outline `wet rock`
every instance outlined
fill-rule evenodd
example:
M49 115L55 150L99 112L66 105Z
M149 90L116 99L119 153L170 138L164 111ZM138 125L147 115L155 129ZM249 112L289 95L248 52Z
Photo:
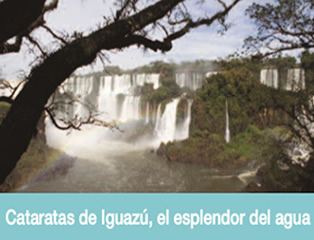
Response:
M163 157L167 157L168 159L167 153L167 149L166 144L162 142L156 152L157 156Z

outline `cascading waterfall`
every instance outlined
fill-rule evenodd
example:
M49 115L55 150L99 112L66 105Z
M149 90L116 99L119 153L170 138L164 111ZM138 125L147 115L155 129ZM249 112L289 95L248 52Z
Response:
M304 89L306 89L305 77L305 73L304 69L298 68L294 68L292 69L288 69L286 73L284 73L284 76L279 76L278 70L276 69L262 69L260 73L260 80L261 84L278 89L279 87L285 90L292 91L296 91ZM280 80L280 85L279 82L279 78Z
M126 97L123 103L121 114L119 117L119 121L122 122L126 122L130 120L140 120L141 116L140 105L141 101L141 97L139 96L126 96Z
M175 140L176 126L176 118L177 106L180 100L180 98L176 98L166 105L164 113L161 115L160 113L161 109L161 105L158 106L157 120L156 123L155 129L155 133L159 139L163 142L166 142Z
M152 74L134 74L133 77L133 81L136 86L144 86L146 82L146 84L153 84L153 88L156 89L158 89L160 87L159 74L154 74L154 73Z
M176 81L177 85L181 88L188 88L194 91L202 87L204 82L204 79L209 77L213 75L219 73L217 72L212 72L214 71L210 72L203 73L197 72L177 72L175 76L176 76Z
M295 91L306 88L305 83L305 73L304 69L296 68L292 69L288 69L287 78L285 89L287 90L291 90Z
M63 89L61 91L63 90L65 92L71 92L77 96L85 96L90 94L93 88L93 77L79 77L77 78L71 77L67 80L66 84L63 85Z
M167 143L168 141L181 140L187 139L189 136L189 128L191 120L191 109L193 100L189 99L187 101L187 111L184 118L183 122L181 124L177 124L177 108L180 101L182 97L176 98L167 104L166 103L165 109L162 114L161 111L162 104L158 104L157 114L154 133L157 138L159 142L163 142Z
M262 69L261 72L260 82L265 85L271 87L278 88L278 78L280 78L280 88L289 91L298 91L306 89L305 74L304 69L300 68L295 68L289 69L284 73L280 72L284 76L278 76L278 69ZM309 156L308 146L307 146L300 142L296 144L292 142L288 149L286 150L288 154L291 158L293 162L301 164L301 165L308 160ZM314 136L314 130L313 119L309 119L304 116L308 115L303 108L303 112L295 112L299 123L306 127L311 135Z
M231 141L230 133L229 124L229 117L228 108L228 104L227 99L225 104L226 112L226 117L225 132L225 139L226 143L230 143Z
M278 70L276 69L262 69L260 75L260 82L265 85L271 87L278 89L279 85L278 78Z
M147 102L146 107L145 123L145 124L149 124L150 120L150 116L149 112L150 108L149 102Z
M156 89L160 86L159 79L159 74L125 74L118 76L119 75L101 77L101 88L99 92L99 110L105 112L104 120L109 121L115 120L119 122L126 122L130 120L137 120L141 119L141 97L135 95L135 91L136 87L140 86L144 86L146 84L152 84L154 89Z
M114 121L126 127L128 132L133 132L137 126L154 124L154 134L150 137L154 146L158 146L160 142L166 142L176 140L182 140L188 138L189 134L189 127L191 119L191 112L192 100L187 99L184 118L177 124L177 107L182 97L174 99L164 106L164 111L162 111L162 104L152 105L146 101L146 108L142 106L139 86L144 86L147 84L151 84L154 90L160 87L159 74L121 74L123 75L103 76L99 78L89 77L71 77L63 86L64 91L71 92L84 97L83 101L92 99L96 99L97 110L102 114L98 116L101 120L109 122ZM72 116L78 116L84 114L88 114L88 112L84 113L84 107L80 106L75 106L70 110ZM124 139L123 134L114 136L106 133L104 138L111 137ZM199 79L196 75L192 79ZM148 139L145 144L150 144ZM197 85L191 85L193 88ZM128 137L128 133L124 134ZM129 122L131 124L124 124Z
M154 133L157 134L158 130L159 128L160 130L161 118L161 104L159 104L157 110L156 120L155 125Z
M183 88L185 87L195 91L195 90L199 89L203 85L204 75L204 74L192 72L183 72L181 73L176 73L176 82L179 87Z
M191 111L193 100L189 99L188 98L187 107L187 112L185 118L185 119L181 125L176 127L176 134L175 139L178 140L183 140L188 138L189 136L189 128L191 120Z

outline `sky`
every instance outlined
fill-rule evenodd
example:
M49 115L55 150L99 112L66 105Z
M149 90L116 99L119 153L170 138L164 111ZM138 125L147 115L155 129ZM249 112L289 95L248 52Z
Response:
M117 65L123 69L131 69L157 60L177 62L188 61L193 61L199 59L203 59L212 60L226 57L242 47L244 39L249 35L255 32L256 28L244 13L246 8L253 2L264 2L266 1L243 0L229 13L228 22L232 24L231 28L223 35L217 33L218 28L217 23L210 27L201 27L193 30L183 37L173 42L173 47L171 51L165 54L148 51L134 47L127 48L122 51L114 51L107 54L110 61L105 63L108 65ZM48 13L45 17L48 26L57 33L79 31L87 34L96 29L99 24L103 22L104 16L110 15L113 8L111 4L113 0L60 0L58 9L52 12ZM8 54L0 57L0 74L7 79L16 79L28 74L34 61L34 55L28 52L28 48L25 44L19 54ZM220 7L216 0L207 0L205 4L201 7L195 4L196 0L192 0L187 3L188 8L195 17L205 13L212 14ZM50 35L44 29L38 29L31 35L44 45L49 46L49 49L56 49L57 45L53 43ZM100 70L104 67L99 59L91 66L79 69L78 72L83 73ZM161 36L157 32L155 37Z

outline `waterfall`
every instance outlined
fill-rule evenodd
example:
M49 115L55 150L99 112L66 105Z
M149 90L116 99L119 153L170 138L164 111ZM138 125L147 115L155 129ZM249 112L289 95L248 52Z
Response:
M147 84L152 84L154 90L160 87L159 74L121 74L123 75L102 76L98 79L92 76L88 77L84 76L80 77L70 77L62 86L61 93L70 92L74 94L78 97L84 97L81 101L85 101L87 96L90 98L93 93L92 101L97 108L99 112L101 112L100 118L105 121L117 121L121 123L133 120L140 120L142 116L141 109L141 96L135 95L135 92L138 87ZM78 115L80 108L73 111Z
M157 120L155 128L155 131L159 139L164 142L172 141L175 139L176 127L176 120L177 106L180 100L181 99L177 98L172 101L166 105L165 110L161 117L160 118L160 113L157 114L158 115L159 114L159 117L157 116ZM160 105L157 110L160 111Z
M189 99L188 98L187 107L187 112L185 118L185 119L181 125L179 126L177 126L175 139L178 140L183 140L188 138L189 136L189 128L191 120L191 111L193 100Z
M204 74L195 72L184 72L180 73L176 73L176 81L177 85L181 88L188 88L195 91L196 90L202 87L204 78Z
M303 69L297 68L293 68L295 69L288 69L286 84L285 89L288 90L296 91L307 88L306 87L305 84L305 73Z
M228 103L226 99L225 107L226 105L225 109L226 107L226 117L225 132L225 139L226 143L230 143L231 139L230 135L229 122L229 118L228 107Z
M92 92L93 86L93 77L70 77L63 86L61 91L64 92L70 92L76 95L77 96L84 96L88 95Z
M141 117L141 110L140 106L141 98L142 97L126 96L124 101L123 103L122 110L121 114L118 119L122 122L126 122L129 120L139 120Z
M156 135L157 132L159 128L160 130L161 116L161 104L158 105L156 120L155 127L154 131Z
M284 90L293 91L298 91L304 89L306 89L305 78L305 73L304 69L298 68L294 68L292 69L288 69L287 71L287 75L283 77L278 75L278 70L276 69L262 69L260 75L260 80L261 84L278 89L279 87L279 76L282 82L281 86Z
M165 142L177 140L183 140L189 138L189 128L191 120L191 109L193 100L189 99L187 101L187 111L184 119L182 123L177 125L177 107L182 97L176 98L167 104L166 104L164 112L161 115L161 104L158 105L157 115L156 119L155 128L155 134L160 142Z
M132 83L136 86L144 86L146 82L148 84L153 84L153 88L156 89L158 89L160 87L159 74L135 74L133 75L134 83Z
M260 75L260 82L265 85L271 87L278 89L279 82L278 81L278 70L276 69L262 69Z
M205 73L195 72L178 72L175 74L176 80L177 85L181 88L188 88L194 91L202 87L204 82L204 79L209 77L213 75L219 73L217 72L212 72L214 71Z
M154 124L154 134L149 136L148 141L152 141L157 146L161 142L165 142L185 139L189 137L189 127L191 119L191 113L192 99L186 100L186 106L184 109L183 117L177 124L177 108L182 97L176 98L165 104L163 112L161 103L157 105L151 105L150 102L146 102L146 108L142 106L142 98L139 94L138 87L147 84L151 84L155 90L160 87L159 74L121 74L123 75L101 76L99 78L91 77L71 77L64 83L63 87L64 91L75 93L83 97L82 101L91 100L96 103L97 111L101 113L97 118L109 122L114 121L121 125L123 130L127 130L124 136L118 134L122 140L136 131L136 126L140 127L143 124L148 125L150 122ZM68 109L72 116L88 116L88 111L78 104ZM187 85L194 89L201 84L200 77L196 74L192 75ZM108 134L104 134L107 137L115 136ZM145 144L152 144L146 141Z
M119 122L126 122L132 120L140 120L142 116L141 109L141 96L136 96L135 93L136 88L140 86L144 86L146 84L152 84L154 89L159 88L160 84L159 78L159 74L123 74L121 75L117 75L101 77L101 88L99 92L99 110L105 112L104 120L109 121L115 120Z
M146 125L149 124L150 120L149 115L150 105L149 107L149 102L147 102L146 107L145 123Z
M184 122L184 126L183 129L184 133L182 139L185 139L189 138L189 128L191 121L191 110L192 108L193 100L189 99L188 102L188 109L186 118Z
M113 86L113 87L112 91L116 94L123 94L128 95L132 94L131 89L132 85L131 84L131 79L130 75L126 74L124 74L120 76L113 76L111 81L114 81L111 83Z

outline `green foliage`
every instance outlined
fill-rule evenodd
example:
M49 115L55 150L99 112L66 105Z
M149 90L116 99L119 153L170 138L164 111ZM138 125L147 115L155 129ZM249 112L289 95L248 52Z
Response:
M145 100L150 102L153 103L158 104L170 98L178 96L176 94L176 92L172 91L173 90L169 88L164 86L161 86L161 87L149 94L150 95L145 96Z
M186 98L181 98L177 106L176 121L177 121L176 124L177 126L185 120L187 112L188 112L188 99Z
M287 146L286 147L286 142L281 139L275 138L268 138L268 141L265 146L261 149L264 161L264 165L258 170L257 177L258 186L252 183L248 186L248 191L258 191L263 192L267 191L278 192L295 192L314 191L313 162L314 159L312 158L306 163L304 167L298 164L291 164L291 160L284 150ZM286 140L289 141L288 137Z
M253 117L258 111L259 106L251 101L253 96L256 96L252 92L260 87L258 76L252 69L257 68L253 65L247 65L242 61L234 60L227 64L226 62L222 63L226 70L216 75L211 76L207 81L208 83L203 86L203 88L198 91L193 108L191 128L191 133L193 136L195 128L210 133L217 133L223 135L225 123L225 104L228 100L229 109L231 134L235 135L247 128L249 124L255 122Z
M188 163L195 163L204 165L208 167L219 167L223 168L228 167L234 167L239 166L237 162L233 161L231 155L223 153L224 145L224 140L220 135L212 134L210 137L206 138L193 137L187 140L180 142L167 143L167 154L168 158L172 161L178 161Z
M154 73L160 73L169 72L173 72L176 67L175 64L170 63L166 63L162 61L154 61L156 62L152 62L148 65L142 66L132 70L131 72L136 73L147 73L145 74Z
M170 143L167 146L168 150L167 155L170 160L176 160L186 162L200 163L207 166L214 167L240 167L252 161L258 163L264 161L264 150L270 141L269 139L271 135L278 135L277 130L268 129L278 126L286 126L292 123L292 119L287 113L292 112L299 93L278 90L264 86L259 82L260 74L260 69L264 66L271 63L279 67L291 64L291 66L295 64L295 58L281 58L279 59L263 62L257 60L241 59L234 59L230 61L223 61L219 64L222 70L219 74L211 76L203 87L198 90L193 102L191 123L190 128L190 138L182 142ZM226 100L228 103L230 130L232 138L230 145L224 142L226 110Z
M169 102L172 98L176 98L182 94L181 90L176 83L175 78L175 65L173 64L165 63L161 61L151 62L148 66L139 67L131 72L136 73L160 73L160 81L162 86L155 90L149 88L144 86L141 91L145 105L146 107L146 102L150 102L151 104L156 106L160 103L164 103Z
M286 50L301 49L310 49L314 47L313 34L313 0L276 0L271 3L263 3L265 4L254 3L248 8L246 12L255 23L258 29L257 35L248 37L246 40L245 45L248 51L258 52L263 48L269 49L269 54L275 53L279 53Z
M305 71L305 75L307 91L309 94L310 95L314 95L314 53L311 53L307 51L305 52L303 52L301 58L301 65L302 67Z
M0 124L1 124L6 115L10 108L10 104L4 102L0 102Z
M237 168L245 166L250 162L252 162L256 165L261 164L265 159L264 152L265 146L269 146L269 135L273 130L266 129L262 131L251 124L246 130L233 137L231 144L226 144L222 135L213 133L205 137L200 135L197 135L181 142L167 143L167 155L170 160L175 161L179 161L189 163L198 163L208 167L221 168Z
M14 191L18 189L18 188L32 180L32 178L46 167L51 162L61 155L60 151L50 148L43 142L39 140L33 139L30 144L26 152L22 156L15 168L7 178L4 184L0 186L0 191Z
M226 144L224 150L228 153L236 152L242 159L249 160L255 160L262 161L263 159L262 154L262 150L265 145L268 140L267 135L267 131L266 130L262 131L253 125L249 125L247 129L244 131L233 137L232 140L231 144Z
M8 177L5 183L0 187L0 191L13 191L24 184L31 180L32 177L46 166L50 162L56 158L61 152L57 150L49 148L44 142L38 139L32 139L32 140L26 152L23 154L16 167ZM6 114L10 107L10 105L6 103L0 103L0 124L6 115Z

